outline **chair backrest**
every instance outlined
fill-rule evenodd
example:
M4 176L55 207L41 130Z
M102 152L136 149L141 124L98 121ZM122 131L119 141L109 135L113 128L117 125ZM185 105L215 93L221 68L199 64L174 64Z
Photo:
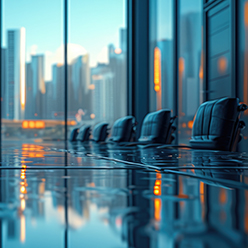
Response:
M70 136L69 141L73 142L76 141L78 133L79 133L79 127L75 127L77 128L74 128L71 132Z
M228 151L232 151L236 149L237 140L239 139L240 129L240 112L244 110L239 103L239 99L235 98L224 98L206 102L200 105L195 116L194 121L192 132L192 138L190 141L192 148L209 149Z
M132 116L126 116L115 121L115 122L112 129L112 134L109 140L115 142L130 142L132 137L134 124L135 124L135 118Z
M156 143L160 143L165 144L167 140L167 138L171 125L170 120L171 122L171 111L169 110L163 109L165 110L161 110L147 114L145 118L144 119L141 130L141 135L139 139L138 140L139 142Z
M80 142L89 141L91 126L89 125L83 125L79 130L76 140L77 138L77 141L82 141Z
M106 139L108 135L108 123L104 122L103 122L96 124L93 130L93 140L96 142L104 142Z

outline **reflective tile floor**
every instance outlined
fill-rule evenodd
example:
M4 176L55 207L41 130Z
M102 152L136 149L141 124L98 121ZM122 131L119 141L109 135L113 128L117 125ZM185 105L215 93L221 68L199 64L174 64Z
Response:
M116 146L104 144L68 144L68 149L64 148L64 143L31 143L5 142L2 147L1 154L0 181L1 188L0 201L0 248L34 247L77 248L125 248L168 248L172 247L179 248L213 248L248 247L248 158L246 153L233 153L202 151L195 151L174 147L156 148L152 147Z

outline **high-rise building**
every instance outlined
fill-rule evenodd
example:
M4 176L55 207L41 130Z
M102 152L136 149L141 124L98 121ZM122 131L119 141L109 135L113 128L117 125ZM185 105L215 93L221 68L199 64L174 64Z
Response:
M45 82L46 91L45 95L45 99L44 103L45 105L44 118L47 119L53 119L53 114L52 109L54 105L53 97L53 93L54 89L53 86L52 81L49 81Z
M127 51L127 29L123 28L121 28L120 31L120 46L122 53L126 53Z
M7 79L6 96L5 100L6 104L6 115L8 119L12 119L19 120L24 118L25 102L25 28L21 28L20 30L8 30L7 35L7 44L8 48L7 49Z
M35 112L35 106L33 96L33 81L32 68L31 63L26 63L26 98L25 115L25 119L33 119Z
M112 100L113 108L113 115L115 120L126 115L126 105L124 104L119 104L121 103L125 103L126 101L127 88L126 85L126 53L122 51L120 52L115 50L113 45L109 45L109 68L113 75L112 77L113 83L113 102Z
M33 87L32 89L33 105L35 105L34 114L34 119L40 119L44 118L44 96L46 89L45 90L44 71L44 56L42 55L33 55L31 59L32 77L32 81Z
M95 122L99 122L103 120L113 124L114 120L114 111L113 98L114 100L113 91L113 75L111 71L103 71L99 73L101 74L95 74L95 72L92 76L92 83L94 86L93 97L92 95L93 101L93 112L95 116Z
M90 73L89 60L89 56L88 54L77 57L72 63L71 66L71 84L72 89L69 88L69 110L79 111L77 110L82 108L85 112L90 111L91 107L91 102L89 98Z
M7 70L6 66L7 54L7 49L5 48L1 48L1 55L2 53L1 62L2 60L1 67L1 80L2 94L1 99L2 97L2 118L6 118L6 104L5 99L6 93L7 81L7 77L6 72L7 74L6 68Z
M180 37L185 37L180 42L180 56L184 62L184 67L182 86L182 90L183 94L182 99L182 110L185 115L193 117L199 105L200 99L199 97L200 93L200 85L199 80L200 80L198 76L200 68L201 52L201 37L198 33L199 28L198 28L201 18L199 13L190 12L182 16L180 24L181 25L180 32Z
M53 100L54 104L51 108L53 115L56 119L63 119L64 113L64 65L62 64L54 64L52 68L52 80L53 96ZM70 68L70 66L68 66L68 71Z

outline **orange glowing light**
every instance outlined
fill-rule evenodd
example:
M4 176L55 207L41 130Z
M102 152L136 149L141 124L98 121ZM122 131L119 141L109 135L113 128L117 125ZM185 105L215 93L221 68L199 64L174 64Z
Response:
M33 121L29 121L29 128L35 128L35 122Z
M159 173L156 173L156 177L157 179L161 179L162 177L161 173L157 172Z
M193 127L193 123L195 122L191 121L188 121L188 128L192 129Z
M222 56L224 57L220 57L218 60L218 69L219 73L223 74L224 73L226 72L227 68L228 62L226 58L227 57Z
M161 180L156 180L155 183L155 185L159 185L160 187L161 183Z
M157 46L154 50L154 83L156 87L156 85L160 86L161 84L161 52L159 48Z
M73 126L74 126L78 123L77 122L73 120L74 121L70 121L70 125Z
M225 204L227 201L227 190L223 188L220 188L219 197L219 201L221 204Z
M23 173L24 174L21 174L20 178L23 179L27 178L25 177L27 176Z
M26 194L26 187L25 186L21 186L20 188L20 192L24 194Z
M88 88L91 90L94 90L95 89L95 85L94 84L90 84Z
M199 78L202 79L203 79L204 74L203 76L203 70L202 65L201 65L199 73Z
M187 127L186 123L182 123L182 128L186 128Z
M122 52L123 51L119 48L116 48L115 51L116 54L121 54Z
M95 114L92 113L90 116L91 119L94 119L95 118Z
M44 129L45 127L45 122L43 121L23 121L22 126L23 129L32 129L36 128L39 129Z
M180 57L178 63L179 74L178 83L178 100L179 98L178 108L179 116L183 116L183 108L182 104L183 105L182 101L183 97L182 98L183 94L183 77L185 66L185 62L183 57Z
M157 110L160 110L162 108L161 95L161 52L159 48L157 46L154 50L154 89L156 93L157 103Z
M22 128L26 129L27 127L28 129L28 121L23 121L22 124Z
M160 191L157 189L155 190L154 191L154 195L160 195Z
M244 7L244 21L246 28L248 25L248 3L246 0Z
M156 221L160 221L161 219L161 205L162 207L161 199L154 199L154 217Z
M154 195L158 196L161 195L161 179L160 181L161 177L161 175L162 174L158 173L156 175L157 180L156 180L154 185L153 190Z
M95 183L93 182L92 182L88 185L91 187L95 187Z
M37 116L39 114L35 113L34 116Z
M204 198L204 183L202 182L200 182L200 197L201 203L204 203L205 199Z
M155 85L154 88L155 91L158 92L160 91L160 86L159 85Z
M184 58L180 57L179 60L179 73L183 73L185 68Z
M202 79L203 79L204 75L203 68L203 49L201 51L201 61L199 73L199 78ZM201 31L201 35L202 47L203 47L203 27L202 25Z
M35 127L41 129L45 128L45 122L43 121L36 121L35 123Z

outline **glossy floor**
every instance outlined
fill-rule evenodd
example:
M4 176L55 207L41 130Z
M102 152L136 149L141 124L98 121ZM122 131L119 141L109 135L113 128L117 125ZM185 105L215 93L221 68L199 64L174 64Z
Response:
M66 150L63 143L9 143L5 142L1 151L0 181L1 185L0 204L0 230L1 240L0 247L6 248L27 247L51 247L120 248L125 247L150 248L178 247L211 248L248 247L248 158L246 153L232 153L201 151L192 151L188 149L122 146L87 144L69 144Z

